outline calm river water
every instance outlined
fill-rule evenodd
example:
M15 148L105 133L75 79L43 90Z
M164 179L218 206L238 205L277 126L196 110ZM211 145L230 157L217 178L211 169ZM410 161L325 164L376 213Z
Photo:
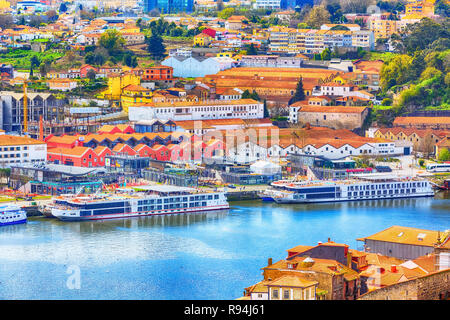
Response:
M286 257L286 250L297 245L313 245L330 237L333 241L347 244L356 249L362 245L355 240L359 237L367 236L393 225L408 226L427 229L442 230L450 229L450 194L441 192L433 198L420 199L368 201L309 205L279 205L257 201L232 202L230 211L199 214L147 217L89 222L61 222L55 219L41 218L30 218L28 224L0 227L0 299L234 299L242 296L243 289L261 280L261 268L267 265L267 258L272 257L275 261Z

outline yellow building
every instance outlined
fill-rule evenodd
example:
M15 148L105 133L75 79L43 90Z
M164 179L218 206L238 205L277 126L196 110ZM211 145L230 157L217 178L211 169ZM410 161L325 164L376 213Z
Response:
M6 12L10 10L10 2L9 2L5 0L0 0L0 12Z
M234 54L232 51L224 51L226 52L221 52L217 54L217 57L227 57L232 58Z
M140 77L132 73L128 73L128 74L112 76L108 77L108 88L100 94L100 97L103 98L115 100L119 100L122 94L125 87L132 85L140 86Z
M316 290L318 285L318 281L312 281L302 277L301 275L284 275L272 281L267 282L266 285L268 288L268 296L269 300L316 300Z
M425 0L421 1L418 1L406 4L405 7L405 14L408 15L418 15L424 17L430 17L434 15L434 13L435 7L433 2Z
M131 84L123 88L121 98L121 103L123 111L128 113L128 108L137 104L148 103L152 102L152 91L139 85Z
M204 46L208 46L211 42L213 39L212 37L206 34L202 33L198 34L199 35L194 36L194 46L198 46L197 45L202 47Z
M393 20L384 20L378 19L376 20L372 20L370 23L370 30L373 31L375 39L379 39L379 38L383 39L388 38L393 34L397 32L398 28L397 27L397 21Z

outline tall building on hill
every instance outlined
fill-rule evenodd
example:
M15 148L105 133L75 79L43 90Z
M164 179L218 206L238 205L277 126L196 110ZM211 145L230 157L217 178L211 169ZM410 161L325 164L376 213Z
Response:
M144 0L144 11L149 12L155 9L159 10L160 12L165 14L181 12L192 12L194 8L193 0Z

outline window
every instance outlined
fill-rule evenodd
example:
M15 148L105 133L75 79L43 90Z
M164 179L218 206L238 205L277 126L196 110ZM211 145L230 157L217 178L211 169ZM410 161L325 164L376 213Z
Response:
M278 289L272 289L272 299L278 299L279 297L278 292L279 294Z
M289 299L290 295L290 294L289 290L283 290L283 299Z

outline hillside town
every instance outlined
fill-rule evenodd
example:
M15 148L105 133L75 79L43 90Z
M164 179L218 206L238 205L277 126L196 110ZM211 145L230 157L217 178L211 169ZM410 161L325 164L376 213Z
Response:
M450 2L446 0L363 1L247 0L150 1L146 0L33 1L0 0L0 201L5 203L4 213L13 212L11 217L1 216L0 226L36 219L41 223L77 221L164 215L187 215L204 210L234 210L233 202L269 203L271 209L352 201L393 201L393 207L409 206L398 199L426 197L448 208L450 197ZM450 296L450 227L448 219L432 221L417 217L414 225L395 221L378 233L357 240L365 244L356 249L345 243L309 241L288 249L286 258L275 262L270 257L260 282L243 284L233 292L245 292L226 299L255 300L448 300ZM346 231L345 237L352 245L357 236ZM119 196L121 208L114 208Z

